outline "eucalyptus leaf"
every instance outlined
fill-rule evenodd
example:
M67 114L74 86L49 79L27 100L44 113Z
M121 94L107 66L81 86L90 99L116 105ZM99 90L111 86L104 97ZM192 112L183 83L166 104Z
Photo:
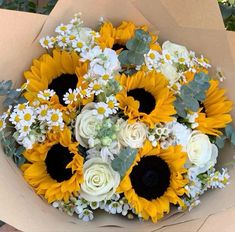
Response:
M234 131L231 136L231 142L235 147L235 131Z
M122 179L125 176L126 172L130 167L133 163L136 157L137 153L137 149L133 149L128 147L122 150L121 151L117 157L113 160L111 164L113 169L119 173Z
M226 138L227 137L223 136L221 137L216 137L216 141L215 142L217 146L221 149L224 147Z
M128 57L128 61L130 64L141 65L142 65L144 61L144 57L143 54L140 54L133 51L129 51L131 52L128 52L128 56L126 57Z
M227 125L225 129L225 133L227 137L227 138L231 138L233 132L234 132L233 128L231 124L230 124L228 125Z

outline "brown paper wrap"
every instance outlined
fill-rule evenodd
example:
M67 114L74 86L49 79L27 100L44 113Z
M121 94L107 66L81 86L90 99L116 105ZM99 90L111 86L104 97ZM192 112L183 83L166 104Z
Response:
M40 15L3 10L0 10L0 26L1 30L0 37L1 60L0 65L1 80L13 79L18 85L22 81L23 72L29 68L33 58L36 58L45 51L39 45L38 40L45 35L52 35L56 26L61 23L65 23L72 18L74 13L82 12L85 25L95 28L97 27L98 19L102 16L116 24L123 20L130 20L138 24L148 24L153 31L160 31L160 41L169 40L184 45L200 54L203 54L210 59L211 64L215 67L220 67L227 78L224 85L228 90L228 95L235 103L235 32L226 32L224 28L218 5L216 0L135 0L59 0L54 9L48 17ZM231 184L223 190L214 190L207 193L201 198L202 204L188 213L188 212L167 216L158 223L131 221L118 216L112 216L105 213L100 213L93 222L86 223L62 213L50 206L37 195L23 179L19 169L4 154L0 149L0 219L23 231L35 232L70 231L103 231L132 231L151 232L155 231L174 232L178 231L185 232L198 231L202 232L223 231L234 231L235 201L234 195L235 189L235 170L231 168ZM229 144L220 154L220 166L232 159L235 150Z

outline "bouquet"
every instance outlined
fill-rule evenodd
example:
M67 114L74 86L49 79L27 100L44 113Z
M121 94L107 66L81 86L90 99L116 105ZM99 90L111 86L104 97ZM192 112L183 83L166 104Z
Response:
M216 167L219 154L218 148L222 148L227 138L235 145L235 133L231 125L232 119L231 115L232 103L225 95L225 90L219 87L220 82L225 81L221 71L217 71L217 76L210 76L211 63L202 55L198 56L186 47L169 41L159 44L157 35L150 32L146 25L136 25L132 22L123 21L116 27L101 18L98 31L82 25L81 14L76 14L69 24L62 24L56 27L54 36L49 35L40 39L40 45L48 51L37 59L33 59L32 66L24 74L26 81L20 88L14 89L10 80L0 82L0 95L6 95L3 105L8 109L1 115L0 122L1 140L5 153L11 157L21 170L24 178L37 194L54 207L70 215L76 214L82 220L89 221L94 218L95 210L100 209L110 214L120 214L130 219L135 218L156 222L172 210L171 205L175 205L177 211L190 210L200 203L200 198L208 189L225 187L229 182L229 173L225 166L221 170Z

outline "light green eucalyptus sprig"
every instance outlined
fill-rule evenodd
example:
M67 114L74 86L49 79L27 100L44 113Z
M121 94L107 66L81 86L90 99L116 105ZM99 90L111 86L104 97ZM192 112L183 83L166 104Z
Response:
M6 97L3 103L3 106L7 108L8 107L11 105L13 106L18 104L25 103L26 101L26 100L22 95L22 91L17 89L12 88L13 86L13 84L11 80L7 80L9 81L1 81L0 84L0 96L4 96Z
M221 149L224 147L226 141L230 141L235 147L235 131L232 125L230 123L225 129L223 135L219 137L216 137L215 142L217 146Z
M115 171L119 172L119 173L122 179L125 176L126 172L130 167L133 163L136 157L137 153L137 149L133 149L129 147L126 148L120 151L120 153L112 162L112 167Z
M183 85L180 90L180 94L177 97L175 102L174 103L177 113L180 117L185 118L187 117L187 111L197 112L198 111L200 106L200 102L204 101L206 97L206 92L210 86L209 81L210 79L208 75L203 72L202 72L195 74L194 80L190 81L187 85Z
M11 131L7 131L7 132L3 130L3 131L0 132L0 141L2 145L4 152L8 157L12 158L15 163L19 166L20 166L25 162L25 158L22 155L22 154L25 150L25 148L24 147L19 145L16 141L13 136L13 132Z
M135 31L135 36L126 43L126 46L127 50L123 50L120 54L118 58L122 66L139 65L143 64L144 60L144 54L146 54L149 52L150 48L149 43L150 45L151 40L151 36L146 32L141 29L139 29Z

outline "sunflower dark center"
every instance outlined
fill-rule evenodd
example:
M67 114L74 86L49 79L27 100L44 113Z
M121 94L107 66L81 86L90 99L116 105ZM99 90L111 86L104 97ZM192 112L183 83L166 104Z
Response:
M122 45L117 43L113 45L112 49L116 51L120 49L126 50L127 49L125 45Z
M59 144L56 144L48 151L47 156L45 160L47 171L48 174L50 175L52 179L56 180L58 182L62 182L68 180L72 177L72 169L68 168L66 170L66 166L71 162L73 158L73 154L71 154L67 148Z
M156 101L153 95L149 92L142 88L138 88L128 91L127 96L131 96L132 97L136 100L139 101L140 105L139 108L139 112L143 112L144 113L149 114L153 111L155 107Z
M142 158L138 165L134 166L134 167L130 175L130 177L133 188L138 196L142 197L148 200L153 200L157 198L162 196L169 186L170 182L170 171L168 166L166 162L159 157L155 156L148 156L143 158Z
M200 106L201 109L202 107L201 113L205 113L206 115L206 110L204 105L201 101Z
M63 105L65 105L64 100L63 102L63 97L66 92L67 92L69 88L74 89L76 88L78 80L77 76L74 74L62 74L62 75L53 80L51 84L50 83L48 88L54 90L58 96L59 98L60 103Z

